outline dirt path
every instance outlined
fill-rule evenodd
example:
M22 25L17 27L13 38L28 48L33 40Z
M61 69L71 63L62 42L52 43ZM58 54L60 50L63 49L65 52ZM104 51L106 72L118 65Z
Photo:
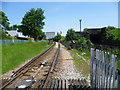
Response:
M81 74L83 73L78 72L74 65L72 56L70 54L64 47L65 46L61 45L60 55L58 59L58 62L56 66L55 71L52 76L57 78L68 79L74 78L75 79L82 79L85 77Z

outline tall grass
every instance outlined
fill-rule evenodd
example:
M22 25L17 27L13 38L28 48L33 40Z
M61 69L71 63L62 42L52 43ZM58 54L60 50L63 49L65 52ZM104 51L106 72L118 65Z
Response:
M16 44L4 45L2 47L2 74L4 74L4 73L9 71L10 70L14 69L15 68L19 65L26 61L27 60L28 60L33 57L41 53L50 47L51 45L44 41L45 42L32 42L20 43Z
M78 50L76 50L75 49L70 51L73 58L74 58L74 64L75 64L75 66L76 66L77 70L79 70L87 78L89 75L90 74L90 65L88 64L90 62L90 55L89 55L89 51L86 50L86 51L83 51L82 52ZM86 53L85 55L82 55L82 53ZM86 59L86 61L83 60L84 57ZM78 55L80 55L79 57ZM83 58L80 58L83 57ZM80 57L80 56L82 56ZM86 61L88 61L86 62ZM87 62L88 62L88 63Z
M0 76L2 73L2 45L0 45Z

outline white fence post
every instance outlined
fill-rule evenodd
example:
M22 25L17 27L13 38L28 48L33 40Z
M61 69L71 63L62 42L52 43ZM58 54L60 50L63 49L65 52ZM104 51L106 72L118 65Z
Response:
M118 76L118 80L117 84L118 86L118 90L120 89L120 70L117 70Z
M90 72L90 78L91 86L94 87L93 84L94 86L93 76L94 78L93 73L93 66L94 54L94 48L91 48L90 53L91 58L90 67L91 67Z

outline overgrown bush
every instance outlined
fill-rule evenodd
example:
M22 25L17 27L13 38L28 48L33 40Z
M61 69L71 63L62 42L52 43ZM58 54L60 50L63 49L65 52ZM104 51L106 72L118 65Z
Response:
M0 39L11 39L10 35L6 34L8 33L6 32L1 29L0 30Z

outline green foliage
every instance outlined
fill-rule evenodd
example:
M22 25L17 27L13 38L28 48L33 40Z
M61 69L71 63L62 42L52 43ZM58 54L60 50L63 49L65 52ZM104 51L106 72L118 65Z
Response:
M117 63L117 67L120 71L120 50L119 48L116 52L118 53L116 53L117 57L117 61L116 59Z
M8 19L5 13L1 11L0 12L0 24L6 28L7 29L9 29L9 24L10 24Z
M87 28L86 27L83 31L83 36L87 38L88 38L88 36L89 32Z
M90 39L89 41L87 38L86 38L80 35L75 33L75 30L71 29L68 29L66 36L66 42L65 40L63 41L62 41L64 45L68 47L70 50L70 48L74 48L80 50L81 51L85 49L89 49L91 45ZM85 32L87 32L87 29L85 29ZM71 41L72 42L67 42L67 41Z
M73 49L73 50L70 50L70 53L71 53L72 57L74 58L74 64L75 64L75 66L77 68L78 71L82 72L82 73L85 76L85 78L88 78L90 73L90 65L89 64L90 63L90 54L89 54L90 52L88 50L86 50L82 52L78 50ZM82 54L85 53L85 55ZM82 58L82 57L84 57ZM85 58L83 59L83 58ZM86 59L84 60L84 59Z
M95 45L93 45L89 39L88 40L86 36L90 33L89 32L88 30L90 29L85 28L83 32L85 34L82 36L76 34L75 36L75 31L73 30L68 30L67 34L66 35L66 39L61 42L69 49L73 49L72 52L73 54L73 50L76 50L77 49L79 54L84 53L82 52L89 53L83 56L86 56L83 58L88 58L87 61L90 57L90 55L88 55L90 52L89 51L91 47L95 47ZM104 40L104 42L107 42L108 40L111 41L120 41L120 29L118 29L112 26L108 26L106 30L107 31L102 31L102 33L100 29L99 32L98 32L101 37L100 39ZM113 48L109 51L109 48L105 47L102 48L106 49L104 48L108 49L108 52L113 51L111 53L115 54L116 56L117 54L117 61L116 59L117 64L117 68L120 69L120 50L118 49L114 50ZM82 66L84 67L85 63L82 64L84 65L81 65L81 61L75 60L75 62L76 66L80 68L80 66ZM70 42L70 40L74 40L76 42L74 43ZM74 54L73 57L76 58L78 57ZM97 45L96 44L97 48L101 47L98 45ZM87 69L88 70L83 70L85 71L89 70Z
M80 37L77 41L76 45L77 43L77 49L81 51L85 50L90 48L91 44L90 40L87 39L83 37Z
M66 40L68 41L77 40L77 35L75 33L75 29L74 31L71 27L71 29L68 29L66 36Z
M87 28L83 28L85 29L82 31L87 33L88 31L88 29Z
M98 44L111 45L119 45L120 41L120 29L116 29L118 28L111 26L107 26L109 27L99 29L95 29L97 30L96 38L99 38L99 40L94 38L91 38L91 40L94 44ZM84 35L83 36L89 39L88 37L89 35L89 31L87 30L91 30L86 28L85 28L83 32Z
M63 36L61 36L61 41L64 41L66 38Z
M0 45L0 77L2 74L2 45Z
M1 28L0 31L0 39L8 39L12 38L8 35L7 36L7 32L4 32Z
M53 39L53 40L58 42L61 38L61 34L57 33L57 34Z
M120 49L113 49L113 51L112 49L110 53L115 54L117 56L116 61L117 65L116 63L117 67L117 69L119 69L120 71Z
M20 25L16 25L16 24L12 26L11 25L9 29L12 30L17 30L18 29Z
M0 29L0 39L2 39L2 29Z
M44 32L42 32L40 36L37 38L40 40L44 39L45 41L46 37L46 36Z
M36 40L40 38L41 39L42 39L43 31L42 33L43 25L46 23L42 21L46 18L45 17L44 14L43 16L44 12L41 8L37 8L36 11L33 7L29 12L26 13L22 20L22 24L19 28L20 30L18 31L24 32L22 33L26 36L27 35L34 38Z
M111 30L117 29L113 26L108 26L107 29L108 31Z
M120 29L113 29L106 32L109 34L109 38L111 34L113 40L120 40Z
M106 35L106 39L113 40L120 40L120 29L116 29L118 28L112 26L108 26L107 29Z

